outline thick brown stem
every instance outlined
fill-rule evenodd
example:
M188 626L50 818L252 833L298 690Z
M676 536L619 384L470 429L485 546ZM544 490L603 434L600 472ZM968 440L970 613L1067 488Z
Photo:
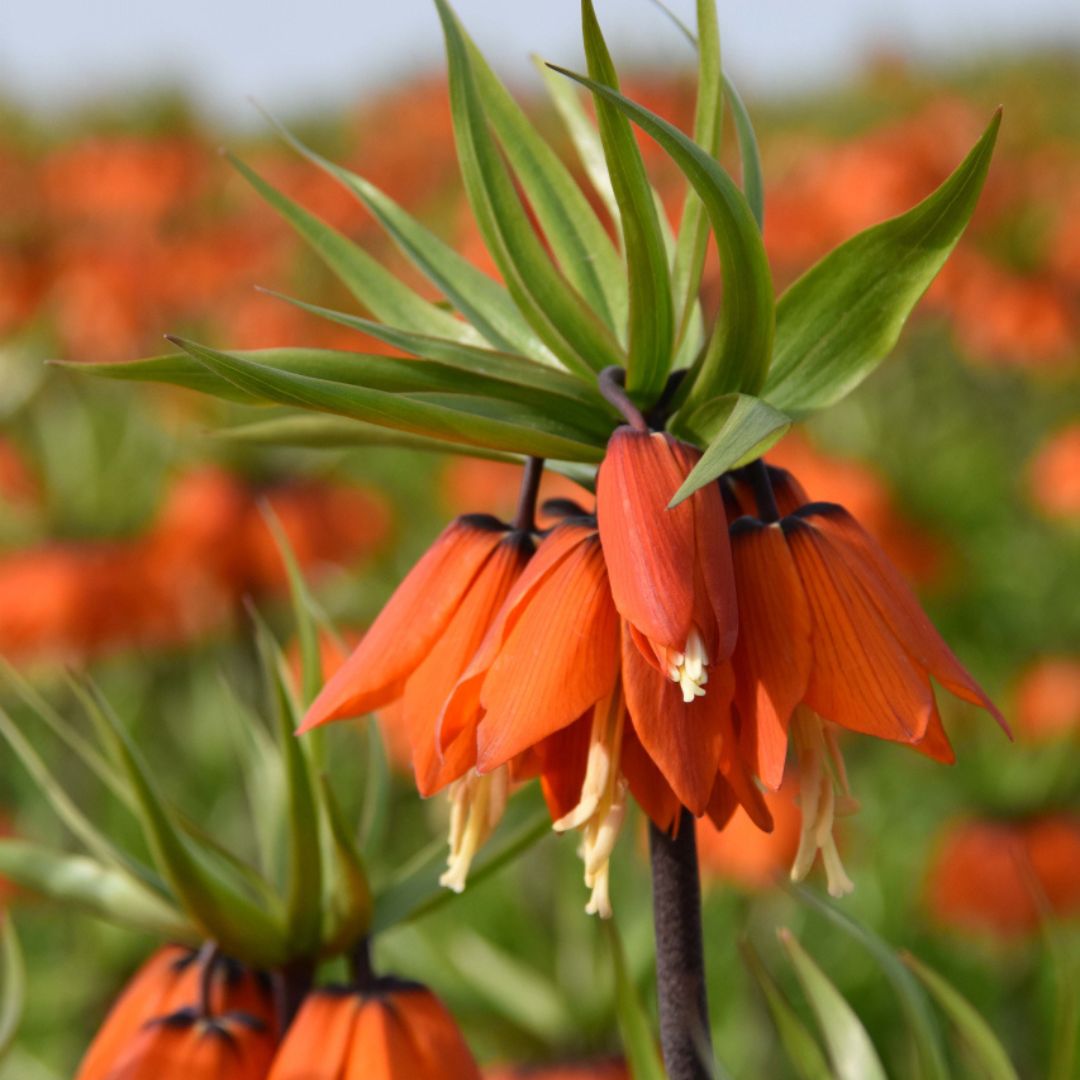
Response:
M711 1043L709 1031L702 932L700 884L697 859L694 817L683 808L676 837L672 837L650 823L650 848L652 875L657 978L661 1042L664 1064L669 1080L709 1080L713 1076Z

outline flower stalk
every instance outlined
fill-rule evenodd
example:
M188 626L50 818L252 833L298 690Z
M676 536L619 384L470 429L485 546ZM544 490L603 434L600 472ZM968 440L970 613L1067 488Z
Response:
M671 836L651 823L649 828L656 953L656 974L663 1062L669 1080L710 1080L713 1074L711 1041L709 1030L702 929L701 900L694 817L683 807L675 835Z

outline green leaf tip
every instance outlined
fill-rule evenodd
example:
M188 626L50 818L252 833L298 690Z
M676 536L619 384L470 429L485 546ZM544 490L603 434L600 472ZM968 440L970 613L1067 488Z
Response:
M787 289L778 302L775 349L764 396L776 406L801 416L827 406L846 396L871 373L893 348L907 319L957 243L971 217L987 174L1002 116L1000 107L979 140L951 176L934 192L908 212L862 232L830 252Z

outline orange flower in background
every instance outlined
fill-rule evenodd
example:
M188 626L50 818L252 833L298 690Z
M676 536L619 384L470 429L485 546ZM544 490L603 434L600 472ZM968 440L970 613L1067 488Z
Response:
M507 518L514 513L521 485L523 466L468 457L457 457L447 462L440 475L439 486L441 500L450 513L459 514L476 505L483 505L497 516ZM544 503L550 500L570 500L588 509L592 504L592 496L582 487L560 474L545 470L540 489L538 523L542 527L549 526L555 522L544 510Z
M1046 913L1065 918L1080 915L1080 818L1073 814L1057 814L1019 822L965 821L947 828L929 867L926 895L933 916L944 927L992 933L1002 937L1014 937L1035 931Z
M277 1023L273 996L268 980L225 957L202 958L194 949L169 945L155 953L135 975L118 998L83 1059L75 1080L117 1080L151 1075L153 1062L159 1065L176 1054L179 1062L211 1068L206 1077L233 1075L212 1069L224 1068L229 1062L214 1045L234 1034L249 1046L235 1062L251 1059L250 1072L236 1074L262 1078L272 1053ZM205 1016L194 1021L202 985L202 963L211 962L215 965L206 986ZM221 1031L200 1032L208 1016L221 1019ZM173 1070L162 1075L168 1077L201 1076ZM261 1064L262 1073L254 1065Z
M1017 725L1019 737L1034 743L1049 742L1080 733L1080 658L1063 656L1042 658L1029 666L1020 677L1015 693Z
M765 801L775 826L771 832L763 832L741 806L721 829L705 817L697 823L697 845L703 881L723 886L733 883L749 890L762 890L771 887L781 875L786 873L794 861L800 845L800 813L796 800L798 785L794 776L789 774L779 792L766 792Z
M422 986L393 979L380 979L362 990L345 987L318 988L307 996L275 1059L267 1080L339 1080L343 1077L362 1077L366 1080L480 1080L480 1071L452 1017L438 999Z
M1030 496L1034 504L1046 517L1067 521L1080 519L1080 423L1067 426L1052 436L1037 453L1028 466L1028 480Z
M745 756L757 762L757 773L767 786L777 788L784 772L789 730L799 757L804 836L792 875L802 877L809 868L816 847L822 851L832 893L839 895L851 890L832 837L834 815L851 804L836 735L837 727L904 743L948 763L954 758L937 710L930 677L961 699L985 708L1008 730L999 712L958 661L919 607L917 600L875 542L840 505L811 503L781 517L770 491L762 491L761 517L743 515L732 527L732 545L742 627L735 653L736 699ZM764 465L754 474L768 487ZM831 773L841 789L838 799Z

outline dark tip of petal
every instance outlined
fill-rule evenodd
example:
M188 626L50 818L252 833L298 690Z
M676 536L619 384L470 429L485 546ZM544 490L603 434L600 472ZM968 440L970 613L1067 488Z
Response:
M562 518L578 518L588 516L587 511L576 502L567 498L555 498L544 501L540 507L542 515L547 517Z
M457 519L459 523L482 531L508 531L508 526L493 515L480 513L462 515Z
M835 516L848 513L844 507L838 504L827 502L813 502L804 505L794 512L791 516L805 519L813 516L826 517Z
M756 532L765 527L765 523L750 515L743 515L733 522L729 528L729 535L733 538L737 536L752 532Z

